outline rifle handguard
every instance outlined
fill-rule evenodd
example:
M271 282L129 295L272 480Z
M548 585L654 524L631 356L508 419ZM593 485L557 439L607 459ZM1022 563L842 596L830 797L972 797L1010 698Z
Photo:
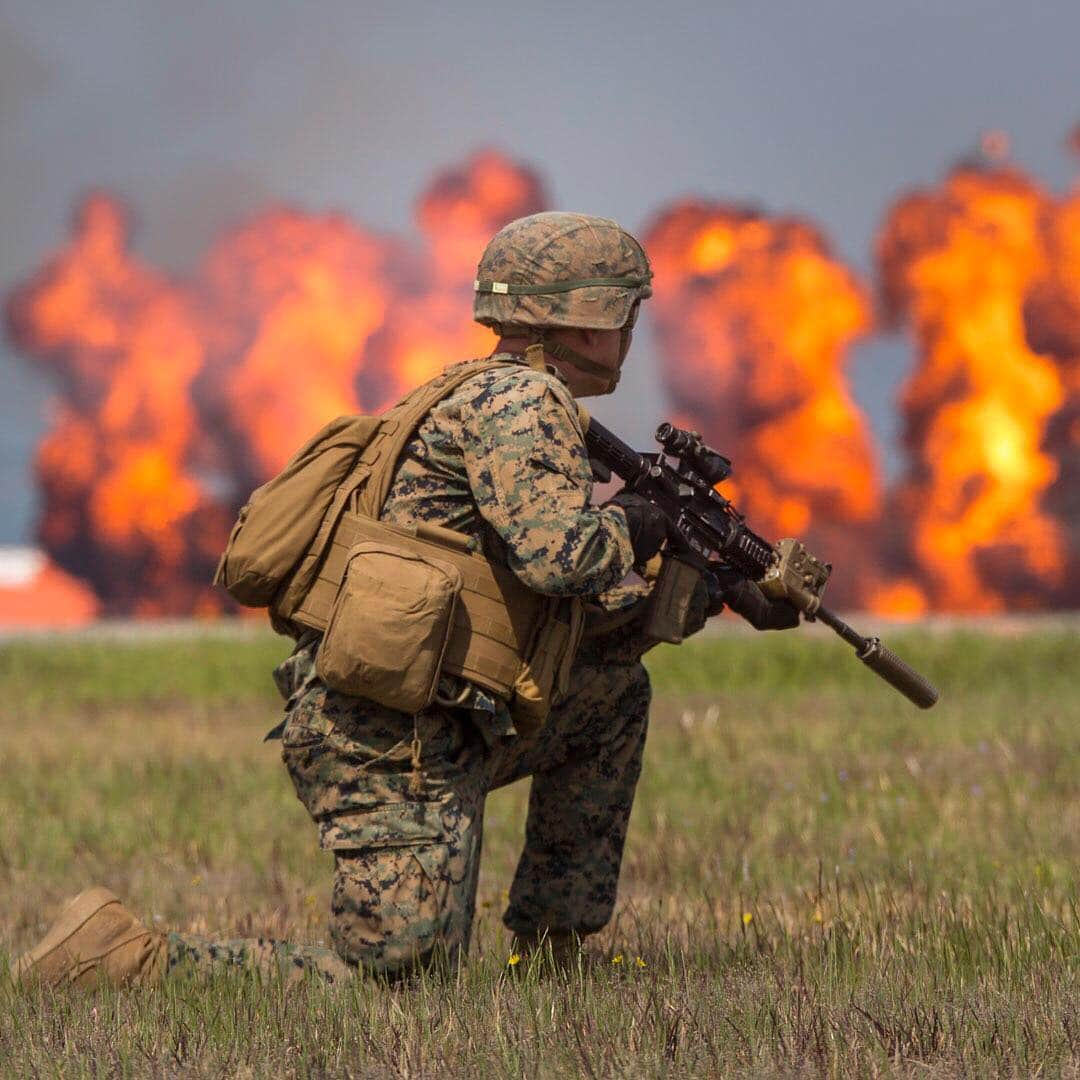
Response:
M938 691L923 677L883 644L879 638L872 637L867 639L865 648L857 652L858 658L872 670L920 708L928 709L938 701Z

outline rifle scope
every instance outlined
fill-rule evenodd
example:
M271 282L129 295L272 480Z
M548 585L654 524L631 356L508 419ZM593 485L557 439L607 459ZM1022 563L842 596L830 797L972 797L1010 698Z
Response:
M655 437L665 453L673 457L678 457L693 467L705 481L714 486L726 480L732 474L732 464L730 460L704 444L700 433L678 428L666 422L658 426Z

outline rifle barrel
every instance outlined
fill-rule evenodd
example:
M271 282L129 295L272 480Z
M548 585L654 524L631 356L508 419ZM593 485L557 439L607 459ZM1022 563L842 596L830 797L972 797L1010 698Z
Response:
M819 607L812 618L824 622L849 644L855 648L857 657L872 671L895 688L919 708L928 709L937 702L939 695L937 689L924 677L888 648L876 637L865 638L827 608Z
M812 618L826 624L846 642L858 651L864 651L868 645L868 639L861 635L829 609L823 606L819 606Z
M647 466L646 460L636 451L594 418L590 417L586 435L586 446L591 455L598 458L623 480L628 483L635 481Z

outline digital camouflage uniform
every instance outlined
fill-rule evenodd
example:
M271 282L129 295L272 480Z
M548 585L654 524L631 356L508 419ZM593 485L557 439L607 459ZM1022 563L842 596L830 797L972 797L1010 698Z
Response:
M401 458L381 519L395 524L431 522L476 536L488 558L511 568L524 583L542 594L590 598L586 637L576 659L569 689L540 731L526 738L515 733L506 705L474 686L443 678L439 697L460 704L431 706L416 718L329 689L313 670L320 636L309 633L274 674L287 709L282 735L283 756L297 792L337 863L329 927L334 950L261 940L212 941L187 935L170 935L169 966L232 963L302 972L309 967L336 979L359 967L393 974L444 949L450 957L467 949L473 919L486 794L495 787L532 775L525 843L503 920L516 934L572 930L584 935L604 926L612 914L624 841L642 756L651 690L640 657L647 647L639 611L644 588L618 587L632 567L633 554L621 509L591 507L592 476L574 400L559 378L507 358L508 365L475 375L431 412ZM419 739L420 791L413 780L413 739ZM696 598L692 630L704 622L705 596Z
M474 319L525 348L530 360L502 354L505 364L473 374L428 414L399 459L381 518L393 524L431 523L471 535L491 562L503 565L536 594L584 601L585 633L562 698L555 700L544 727L526 736L515 731L507 704L471 684L444 675L434 704L415 717L328 689L314 671L320 636L308 632L274 674L285 703L281 751L298 795L337 861L329 924L333 949L262 939L215 940L149 929L104 886L83 891L68 904L42 939L13 965L15 979L88 985L103 977L116 984L152 985L167 970L209 970L225 965L341 980L360 970L396 975L438 956L454 958L467 950L474 912L486 794L495 787L532 776L525 842L504 915L505 924L524 940L539 941L546 932L562 944L603 927L612 915L624 842L642 757L651 690L641 657L651 643L645 632L647 585L622 585L637 558L646 562L661 548L669 523L633 491L600 508L591 505L592 479L580 416L567 386L540 361L553 356L581 393L610 393L627 354L639 303L651 294L652 271L641 245L612 220L554 212L520 219L503 227L483 251L475 283ZM680 630L692 634L731 597L729 587L707 573L700 578ZM755 591L748 608L760 628L796 625L798 612ZM606 339L550 334L557 327L619 332L617 360Z

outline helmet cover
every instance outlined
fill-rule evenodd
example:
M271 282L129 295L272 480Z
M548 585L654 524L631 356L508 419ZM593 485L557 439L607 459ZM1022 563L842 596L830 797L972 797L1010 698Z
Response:
M504 226L489 242L480 260L475 285L474 320L497 330L509 326L540 327L564 327L604 330L624 327L636 302L651 295L651 267L641 244L613 220L568 212L544 212L517 219Z

